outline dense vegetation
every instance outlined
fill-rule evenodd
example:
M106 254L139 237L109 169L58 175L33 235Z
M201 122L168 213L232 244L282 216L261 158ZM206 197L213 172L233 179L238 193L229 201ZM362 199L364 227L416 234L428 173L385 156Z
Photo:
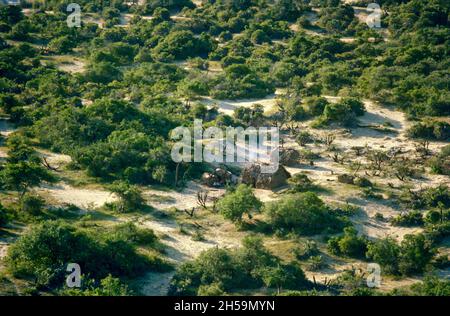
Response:
M162 250L153 231L128 222L110 227L101 222L112 214L128 221L134 214L179 219L181 210L157 211L148 205L142 188L150 186L176 190L218 167L204 163L176 163L171 159L172 131L178 126L192 127L194 119L202 119L205 126L278 126L284 135L302 148L293 152L293 165L299 164L334 175L334 171L314 164L327 156L347 171L337 176L337 185L360 192L355 201L389 200L400 212L389 218L377 213L373 219L406 229L413 227L422 232L407 235L400 241L390 237L366 238L352 221L358 214L358 207L349 205L336 207L319 193L333 194L303 173L294 174L274 201L262 202L251 186L230 184L221 198L208 200L207 192L197 192L199 207L184 211L197 232L188 238L201 240L203 228L196 219L233 221L231 227L244 235L254 231L258 236L244 237L240 249L212 248L177 267L168 293L175 295L223 295L264 288L268 294L307 295L381 295L365 286L363 277L348 270L328 285L308 282L303 270L321 270L334 258L381 264L383 277L419 277L437 268L447 269L450 265L442 244L450 235L450 192L447 184L413 187L429 173L444 178L450 174L450 144L433 154L430 143L450 141L450 55L450 3L445 0L379 0L383 8L382 29L372 29L357 16L352 6L336 0L238 0L205 0L200 5L188 0L149 0L140 5L124 1L79 0L82 10L81 27L68 27L67 1L21 1L21 5L0 5L0 119L7 117L19 130L0 139L6 155L0 159L0 237L11 243L4 260L7 273L30 283L35 290L60 295L130 295L135 293L128 283L146 272L167 270L168 264L160 258ZM303 124L321 132L338 130L346 133L361 126L362 117L369 119L367 99L403 111L411 123L405 135L417 147L393 152L379 148L340 148L331 133L321 137L298 128ZM112 193L116 199L88 214L72 205L54 206L47 196L38 195L37 188L71 180L71 184L95 184ZM449 282L428 275L420 284L390 293L394 295L450 295ZM218 109L221 101L273 97L277 94L275 108L267 109L261 104L233 108L228 115ZM81 264L84 285L78 289L65 288L66 265L72 261ZM70 161L62 172L44 159L43 150L69 155ZM295 244L290 249L272 249L266 239ZM391 122L369 127L394 135ZM322 152L311 152L311 144L322 146ZM6 231L24 226L15 237ZM376 179L394 178L381 186ZM362 0L357 3L364 6L370 1ZM306 240L303 250L298 240ZM180 224L180 232L189 235Z

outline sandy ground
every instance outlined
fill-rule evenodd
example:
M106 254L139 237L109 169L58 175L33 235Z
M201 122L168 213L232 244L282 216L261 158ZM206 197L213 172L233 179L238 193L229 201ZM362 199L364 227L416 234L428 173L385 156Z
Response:
M6 243L4 243L0 242L0 260L1 260L6 256L8 247L9 245Z
M11 133L15 131L15 128L12 123L9 122L9 119L4 118L0 118L0 134L4 139L8 137ZM0 160L6 158L7 156L7 149L4 145L4 143L0 145Z
M85 71L86 62L82 59L78 57L74 57L73 55L53 55L47 56L42 57L42 63L46 64L47 63L54 63L59 70L71 73L81 73Z
M362 198L358 188L337 183L337 175L349 172L346 166L334 162L326 152L323 145L308 144L304 147L321 154L323 158L315 161L314 166L302 165L285 168L292 174L304 172L317 184L333 190L332 196L326 195L321 196L326 202L343 202L347 201L360 207L364 211L353 219L356 228L362 233L371 238L390 236L402 240L405 235L420 232L420 228L397 227L391 225L386 221L378 221L373 218L377 212L388 218L396 216L400 213L398 205L393 205L390 201L385 199L379 200ZM370 101L364 101L367 113L358 120L361 125L381 125L388 122L399 134L388 134L368 128L337 129L324 131L318 130L311 130L306 126L302 126L317 136L323 136L330 132L337 137L332 143L345 151L354 146L364 147L366 145L373 149L387 150L391 148L400 148L404 151L414 151L415 142L408 139L405 134L411 123L407 121L404 113L393 109L382 107ZM416 187L435 186L441 184L450 183L450 177L438 175L430 176L426 175L424 179L408 181ZM368 177L373 182L385 185L390 182L397 186L402 184L397 178ZM448 143L440 142L430 142L430 150L437 152ZM285 147L301 148L291 139L286 139ZM326 96L329 101L336 102L341 98L338 97Z
M1 118L0 121L0 134L4 137L8 137L13 131L14 133L15 128L12 123L10 123L9 119Z
M89 189L75 188L63 183L53 186L43 186L37 191L48 195L55 200L57 204L72 204L82 209L91 209L95 207L99 207L107 203L113 202L116 198L110 192L96 189Z
M216 105L219 107L219 111L228 115L232 115L234 110L239 107L250 107L255 104L261 104L264 108L266 114L276 109L276 103L277 99L281 94L282 90L278 89L274 94L266 96L265 98L257 99L252 99L230 100L218 100L208 97L204 97L200 100L207 105Z

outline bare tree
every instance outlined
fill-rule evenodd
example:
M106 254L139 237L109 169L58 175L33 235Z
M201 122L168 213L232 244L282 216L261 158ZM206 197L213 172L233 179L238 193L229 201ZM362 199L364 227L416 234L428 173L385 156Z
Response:
M197 204L200 206L204 209L206 209L207 208L206 204L208 197L209 192L201 190L197 192Z

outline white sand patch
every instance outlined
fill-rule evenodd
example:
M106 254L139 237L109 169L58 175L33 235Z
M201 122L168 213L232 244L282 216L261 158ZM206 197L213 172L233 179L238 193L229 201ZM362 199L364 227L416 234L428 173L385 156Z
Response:
M208 97L204 97L200 100L208 105L216 105L219 107L219 111L228 115L232 115L234 110L239 107L247 107L247 108L251 107L255 104L259 104L263 106L266 113L275 110L276 106L277 99L282 91L278 90L273 94L269 95L264 98L258 99L252 99L230 100L218 100Z
M191 209L194 207L198 207L197 200L197 192L202 191L208 191L208 195L209 199L215 197L219 197L225 193L225 189L221 189L211 188L191 181L181 192L173 191L172 190L168 191L157 190L149 188L145 188L143 191L143 195L147 200L150 205L156 208L162 209L166 209L174 207L180 210Z
M100 207L106 203L110 203L116 200L115 196L111 192L95 189L89 189L75 188L66 184L62 183L55 186L46 186L40 188L39 191L49 194L52 197L59 203L64 204L72 204L80 208L84 209L88 209L94 207Z
M40 152L43 157L52 167L58 167L58 166L70 163L72 160L70 156L63 154L54 153L49 151L44 150L40 150Z
M136 220L142 226L154 230L157 234L162 235L161 242L167 246L166 251L166 255L169 260L177 266L186 261L194 259L202 252L213 247L226 248L234 248L240 246L240 241L245 234L241 233L236 234L235 229L233 224L227 222L219 227L208 227L204 234L204 241L195 241L190 234L182 233L178 224L173 221L148 219L142 217ZM162 296L167 295L167 291L169 287L170 281L174 274L174 272L163 273L149 272L137 282L142 294L148 296ZM235 233L233 237L228 234L232 231Z

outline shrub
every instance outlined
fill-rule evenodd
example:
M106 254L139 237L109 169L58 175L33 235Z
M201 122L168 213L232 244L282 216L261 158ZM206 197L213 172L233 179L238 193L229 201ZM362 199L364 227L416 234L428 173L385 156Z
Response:
M446 175L450 175L450 145L447 145L441 149L441 152L435 157L431 158L428 162L428 164L433 172L439 174Z
M328 242L328 249L333 253L338 255L342 255L350 257L359 258L364 257L367 250L367 244L368 242L366 238L357 236L357 232L355 228L351 227L346 227L344 230L344 235L339 237L335 237L331 238Z
M294 248L293 252L295 256L298 260L304 260L316 255L320 252L319 251L317 247L317 244L313 241L308 240L300 245L299 247Z
M104 278L110 274L114 276L134 276L146 270L149 266L148 260L136 253L135 249L127 242L120 240L97 239L66 224L50 221L34 226L19 238L8 250L8 254L6 258L7 266L16 277L27 276L34 277L38 286L45 286L56 287L63 284L67 263L79 263L84 276L99 279Z
M431 261L435 254L435 250L432 245L431 241L423 234L419 234L415 235L405 235L399 246L394 239L389 237L369 243L366 255L368 258L373 260L380 265L386 274L395 274L410 275L423 272L425 268Z
M241 184L232 192L227 193L224 197L219 200L216 206L219 211L225 218L230 220L238 224L242 223L242 217L245 213L250 217L252 212L258 212L262 204L255 196L251 187Z
M88 280L86 285L82 285L83 289L65 289L60 292L61 295L66 296L128 296L134 293L130 290L127 286L121 282L119 278L115 278L109 275L105 278L100 280L98 284L93 280Z
M119 212L125 212L138 211L145 206L145 202L142 196L140 189L136 186L130 184L126 182L120 182L116 181L109 187L110 191L118 196L119 200L116 205L115 203L114 208Z
M145 229L137 227L134 223L130 222L125 223L116 225L113 228L109 238L113 240L120 240L139 245L152 245L158 240L152 229Z
M41 213L43 206L44 208L45 203L44 199L39 196L29 194L25 194L20 201L20 210L24 212L33 215L38 215Z
M414 226L422 226L424 223L423 216L421 212L417 211L412 211L399 215L391 220L391 224L395 226L407 226L405 227Z
M450 296L450 280L441 280L435 276L426 276L423 282L417 283L411 286L412 294L420 296Z
M324 123L336 123L343 126L350 126L354 125L356 121L356 117L363 115L365 111L364 106L362 102L356 99L350 98L343 99L337 103L330 103L325 106L321 120Z
M8 218L6 210L3 206L4 205L0 204L0 227L4 226L8 221Z
M311 116L318 116L323 114L325 108L329 103L326 98L322 97L311 97L305 100L305 109L307 113Z
M410 275L416 273L420 273L424 271L425 267L431 260L435 254L435 250L432 245L430 241L422 233L417 235L406 235L402 241L399 256L399 271L404 275Z
M342 229L344 225L344 221L331 211L316 194L310 192L288 195L277 201L267 203L264 208L269 218L269 222L274 230L280 230L293 231L300 234L310 235L326 231L330 232Z
M279 258L275 257L264 247L260 238L250 236L243 239L243 247L234 250L226 249L212 248L201 253L198 258L193 261L182 264L177 270L175 275L172 280L169 291L169 295L201 295L222 294L233 289L245 289L259 287L265 284L266 286L296 290L303 289L309 284L302 270L294 264L282 264Z
M379 264L383 270L385 274L398 274L398 260L400 252L400 247L393 238L389 237L381 239L368 243L366 255L368 259L370 259Z
M307 175L302 173L298 173L291 177L288 181L291 186L290 190L288 190L292 193L304 192L311 191L317 188L317 186L313 184L313 182L309 179Z
M450 124L446 122L429 120L414 124L407 132L409 137L415 138L435 140L448 140L450 137Z

